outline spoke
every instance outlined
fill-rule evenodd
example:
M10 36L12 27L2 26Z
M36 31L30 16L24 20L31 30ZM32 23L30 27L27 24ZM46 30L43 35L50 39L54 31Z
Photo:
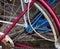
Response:
M38 16L38 19L35 21L34 22L32 25L32 26L36 24L38 20L42 17L42 16L41 12Z
M9 14L10 14L12 13L6 10L4 11L7 12ZM1 10L5 10L2 8L0 8Z
M5 1L4 3L4 17L5 15Z
M13 39L13 41L18 41L24 38L27 36L27 34L24 34L24 36L21 36L22 34L19 35L17 37L15 37L15 39ZM21 37L20 36L21 36ZM16 40L17 39L17 40Z
M4 6L3 4L3 8L1 8L4 12L3 11L3 16L5 16L5 2L3 2ZM2 29L3 33L6 28L7 27L10 25L4 25L6 26Z
M14 7L15 0L14 0L11 8L11 15L9 16L12 16L14 11L13 9ZM10 17L9 21L13 20L11 19Z
M60 16L59 14L58 16Z
M9 6L11 9L10 5L11 5L13 4L6 3L0 0L0 2L4 3L4 4Z
M13 22L11 22L0 20L0 22L6 23L9 24L13 24ZM23 24L19 24L17 23L16 25L25 27L25 25Z
M39 19L37 23L36 24L36 25L45 26L50 26L47 20L45 19Z
M10 16L6 16L0 15L0 17L1 17L5 18L3 17L14 19L18 18L16 17Z
M20 35L24 34L24 30L17 32L19 33L17 37L16 35L14 39L12 40L15 41L16 41L19 39ZM25 35L20 38L20 39L26 36L26 33ZM16 40L16 39L17 39L17 40Z
M33 28L36 30L42 31L45 32L51 32L51 29L47 28L47 25L46 27L45 25L46 28L43 28L44 26L42 28L41 25L37 25ZM44 24L43 22L42 25ZM46 23L46 22L45 21L45 23Z
M60 2L59 2L55 5L54 10L60 3Z
M14 9L15 0L14 0L12 6L12 12L14 12L13 8ZM14 13L10 14L13 15L13 14Z
M21 30L17 32L15 32L13 33L8 35L11 37L15 36L17 34L18 35L24 31L24 29Z
M27 21L26 15L24 13L24 23L26 24L26 28L28 26ZM24 11L24 8L23 1L21 0L22 11Z
M35 30L43 31L44 33L44 31L48 33L49 32L51 32L51 29L45 28L35 28Z
M13 15L14 17L20 8L20 5L19 7ZM4 11L11 15L12 14L8 11L6 10ZM1 10L5 10L1 8L0 8ZM11 16L10 18L15 18ZM7 17L9 16L5 16L3 17ZM17 18L16 16L15 19Z
M14 17L20 8L20 6L19 6L16 11L13 15Z

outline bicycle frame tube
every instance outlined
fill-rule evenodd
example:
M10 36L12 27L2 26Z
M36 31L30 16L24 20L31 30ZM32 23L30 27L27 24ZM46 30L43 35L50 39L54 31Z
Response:
M47 0L40 0L41 3L48 9L55 21L57 25L59 30L60 30L60 22L58 18L58 17L54 11L49 5L46 1Z

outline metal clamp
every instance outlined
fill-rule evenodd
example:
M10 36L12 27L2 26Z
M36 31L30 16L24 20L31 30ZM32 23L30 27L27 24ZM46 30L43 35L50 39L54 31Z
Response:
M24 0L25 3L31 3L32 0Z

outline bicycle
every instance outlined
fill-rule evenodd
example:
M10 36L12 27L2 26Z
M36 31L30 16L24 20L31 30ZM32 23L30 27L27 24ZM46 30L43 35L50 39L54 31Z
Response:
M0 22L8 23L8 24L11 24L11 26L8 27L8 29L4 32L4 34L1 34L0 41L2 41L5 37L15 25L18 25L18 26L23 26L23 27L26 27L24 28L25 30L23 32L26 31L27 33L31 33L32 34L31 32L33 32L34 31L34 33L33 34L35 33L46 40L54 42L55 41L55 45L58 48L57 46L59 46L59 30L60 30L60 23L58 19L57 16L49 5L45 0L38 0L37 3L35 3L36 2L36 0L32 0L31 3L30 2L28 3L28 7L25 8L24 10L24 7L22 3L23 3L22 0L21 0L22 10L21 14L19 14L19 16L17 17L17 19L15 18L16 19L15 21L13 20L14 22L12 23L12 22L0 21ZM35 15L34 18L32 18L32 19L29 17L29 8L32 7L32 6L34 4L36 7L34 8L39 9L34 12L38 11L38 14ZM25 21L24 24L16 24L22 17L24 15L24 21ZM14 44L13 41L10 38L8 38L11 45L14 47ZM16 46L19 46L20 45L15 43ZM27 15L28 17L26 17L26 15L24 15L27 12ZM19 34L18 33L15 33L13 35ZM15 12L13 16L15 16L16 13ZM11 16L13 15L10 12ZM12 11L13 11L13 7L12 7ZM15 42L16 38L14 39ZM53 32L53 35L52 35L52 32ZM49 35L49 36L46 36L46 35ZM6 9L4 11L7 12L7 11L5 11ZM32 13L34 15L34 13ZM19 35L23 33L21 33ZM5 5L4 8L5 8ZM27 23L28 20L28 23ZM5 13L4 14L5 15ZM41 14L41 13L43 13ZM26 19L26 18L28 18ZM32 20L30 21L30 20ZM40 32L38 33L38 32ZM50 32L48 33L48 32ZM39 34L39 33L41 33ZM45 33L47 33L45 34ZM53 37L53 36L55 36ZM15 1L14 1L15 2ZM4 3L5 3L5 2ZM7 3L8 4L8 3ZM11 6L11 5L10 5ZM13 5L14 6L14 5ZM17 11L16 11L17 12ZM28 12L27 11L28 11ZM8 12L9 13L9 12ZM42 14L43 14L43 15ZM32 16L33 17L33 16ZM35 17L36 16L36 17ZM11 34L10 34L11 35ZM25 36L24 36L25 37ZM50 37L49 37L50 36ZM55 39L55 40L54 40Z

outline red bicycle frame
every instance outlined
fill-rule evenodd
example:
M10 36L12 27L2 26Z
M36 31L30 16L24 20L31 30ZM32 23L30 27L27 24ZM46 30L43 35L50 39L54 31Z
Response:
M54 11L49 5L46 1L47 0L39 0L41 4L42 2L43 6L44 4L47 9L48 9L55 21L59 30L60 30L60 22L58 18L58 17ZM10 31L16 24L23 16L26 12L27 12L28 8L27 6L24 10L24 11L21 12L21 13L13 23L13 24L9 26L7 30L6 30L2 36L0 36L0 41L4 40L3 39ZM30 6L31 8L34 3L35 2L38 0L32 0L31 4L30 2ZM20 46L20 44L17 44L15 43L16 46Z

